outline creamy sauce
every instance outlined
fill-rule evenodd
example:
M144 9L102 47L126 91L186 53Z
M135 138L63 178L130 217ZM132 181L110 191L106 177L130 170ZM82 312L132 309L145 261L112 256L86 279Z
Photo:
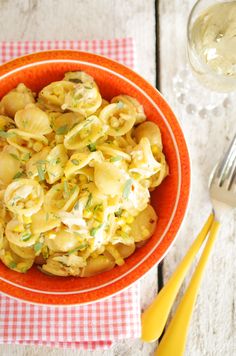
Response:
M233 2L218 3L206 9L197 19L194 23L191 32L191 42L196 51L204 63L208 65L211 69L218 74L228 76L236 76L236 1L231 1Z

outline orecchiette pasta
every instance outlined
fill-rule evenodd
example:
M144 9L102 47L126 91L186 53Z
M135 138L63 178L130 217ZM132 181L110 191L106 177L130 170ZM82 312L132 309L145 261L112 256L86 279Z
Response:
M109 102L103 99L96 83L90 75L81 71L65 73L64 79L49 84L41 90L37 97L22 83L3 97L0 104L0 259L9 268L17 272L25 273L35 263L41 271L49 275L89 277L110 270L116 265L122 265L129 256L154 233L157 220L156 214L150 203L150 191L160 184L168 173L168 168L162 148L161 134L157 125L146 120L143 107L136 99L126 95L118 95Z

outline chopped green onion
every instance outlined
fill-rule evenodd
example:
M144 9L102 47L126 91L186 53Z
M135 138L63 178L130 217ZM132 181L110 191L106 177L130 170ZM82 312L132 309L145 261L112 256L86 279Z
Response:
M124 209L120 208L114 213L116 217L121 217L123 210Z
M95 143L92 143L88 145L87 146L90 151L91 152L92 152L96 151L96 147Z
M90 231L90 235L94 237L95 237L95 236L98 231L102 226L102 224L100 225L96 228L92 228Z
M49 213L47 211L46 216L45 218L47 222L49 219Z
M92 193L89 193L88 199L86 203L85 208L88 208L90 206L92 198Z
M20 171L18 172L14 175L13 179L17 179L23 176L24 174L24 172Z
M55 131L57 135L62 135L66 134L69 130L69 128L67 124L65 125L64 125L56 129Z
M36 253L40 251L43 245L43 243L42 243L38 241L38 243L37 241L34 245L34 250Z
M132 179L128 179L125 184L124 186L123 195L124 198L127 199L131 191L132 181Z
M0 137L5 138L7 138L15 136L15 133L11 132L7 132L2 130L0 130Z
M80 161L76 159L72 159L71 162L75 165L79 165L80 163Z
M27 153L22 157L22 161L28 161L30 159L31 155L29 152Z
M79 210L79 201L77 201L74 207L75 210Z
M32 236L30 232L26 232L22 234L21 239L23 241L28 241L31 237Z
M64 181L63 185L64 195L65 199L68 199L70 195L70 193L68 183L67 181Z
M122 160L122 157L120 156L115 156L110 158L110 162L116 162Z
M43 169L41 165L37 165L37 169L40 182L41 180L42 182L45 178L44 170Z
M78 251L82 249L87 247L88 245L89 244L84 243L75 248L67 252L68 256L69 255Z
M17 267L17 263L15 261L11 261L8 266L9 268L13 269Z
M36 165L45 165L49 162L46 160L38 160L33 164Z
M96 212L100 210L102 210L103 206L103 204L101 203L99 204L98 204L94 207L93 211L94 209L94 212Z
M9 154L15 159L18 160L20 160L18 156L12 153Z

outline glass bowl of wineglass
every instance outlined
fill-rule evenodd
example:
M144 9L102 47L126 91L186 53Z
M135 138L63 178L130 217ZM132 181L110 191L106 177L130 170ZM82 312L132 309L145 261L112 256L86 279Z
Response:
M189 61L193 73L202 84L212 90L219 92L230 92L236 90L236 1L208 0L198 0L191 11L188 22L187 31L187 49Z

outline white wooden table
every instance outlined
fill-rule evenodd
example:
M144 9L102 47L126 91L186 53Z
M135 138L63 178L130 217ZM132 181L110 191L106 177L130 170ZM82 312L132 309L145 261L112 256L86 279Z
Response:
M226 100L224 109L216 111L216 117L202 117L196 113L188 114L189 108L178 102L173 79L186 65L185 40L185 32L187 17L194 0L62 0L0 0L0 40L89 39L97 39L132 36L136 45L137 71L155 85L156 73L159 80L160 88L180 120L188 142L192 161L192 192L188 213L180 231L178 239L165 259L163 271L165 280L169 277L184 254L187 248L200 229L210 209L207 187L209 173L235 131L236 110L230 103L231 98ZM191 325L186 352L186 356L232 356L236 354L236 316L235 308L236 288L235 263L236 259L235 228L236 214L231 214L231 218L223 228L215 246L214 252L204 278ZM50 356L85 356L89 355L98 356L143 356L152 355L157 344L143 344L138 339L116 343L110 351L82 352L66 350L46 349L42 347L28 347L12 345L0 345L0 356L42 356L46 354ZM154 269L142 280L142 306L144 307L155 297L157 286L157 274ZM156 64L156 58L160 61L159 72ZM158 50L156 56L156 37ZM188 94L190 98L192 90ZM179 297L183 294L183 288Z

